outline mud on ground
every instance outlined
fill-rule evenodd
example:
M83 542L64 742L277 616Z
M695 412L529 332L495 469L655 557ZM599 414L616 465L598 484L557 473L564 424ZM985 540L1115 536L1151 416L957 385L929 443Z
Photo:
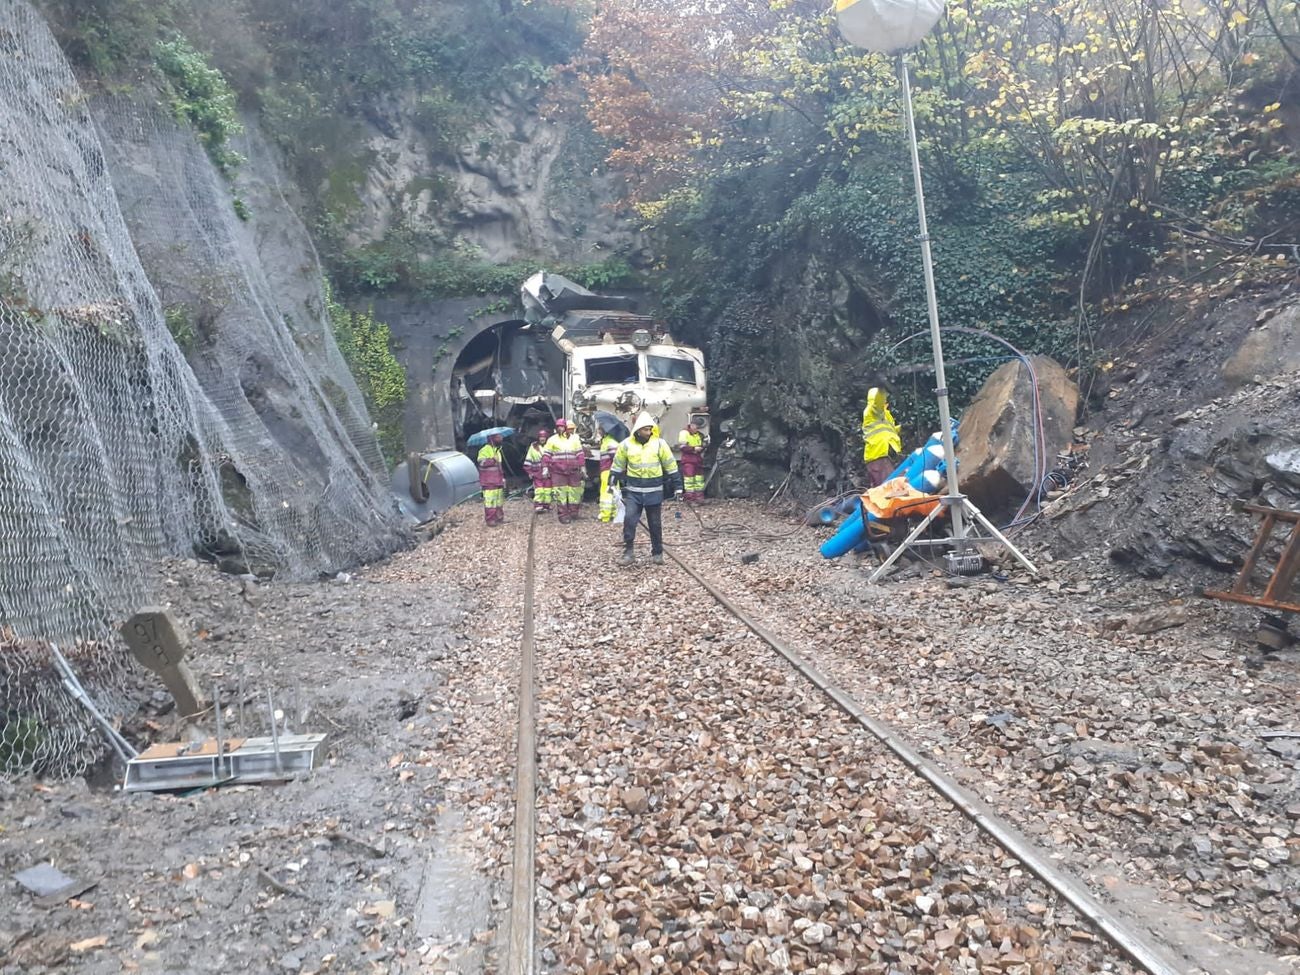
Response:
M109 782L0 784L0 971L479 972L494 967L510 836L523 530L487 531L476 510L455 510L433 541L336 583L251 586L192 563L168 567L173 609L198 637L191 663L206 688L221 683L228 717L239 712L233 693L242 662L248 701L270 689L295 729L329 733L329 762L305 781L164 796L115 794ZM1090 557L1052 560L1041 583L1013 573L952 588L923 565L885 587L867 588L862 565L819 560L816 533L759 504L705 506L706 531L680 506L665 520L670 544L832 672L870 710L886 718L1094 885L1099 896L1148 904L1151 923L1177 941L1196 940L1187 971L1288 975L1296 969L1296 872L1300 859L1300 757L1277 752L1287 744L1260 732L1294 729L1300 664L1294 651L1266 661L1235 635L1250 613L1194 598L1178 580L1135 581L1125 570ZM671 622L672 606L655 602L656 567L619 570L613 529L588 520L572 530L591 534L590 564L569 566L563 583L580 594L596 583ZM15 871L46 861L98 885L64 905L42 909L9 879ZM127 732L138 745L175 735L171 717L155 704ZM554 601L539 604L538 617L562 618ZM523 505L511 502L510 519L527 519ZM565 651L548 640L540 656Z
M313 585L247 583L191 561L165 567L169 607L194 635L190 664L207 694L220 684L228 734L241 734L236 687L243 669L245 733L267 734L266 691L295 731L328 733L328 759L310 778L281 785L230 786L187 794L125 793L113 789L121 770L104 768L94 781L0 783L0 972L231 972L398 971L417 959L446 958L477 966L488 941L495 853L483 843L481 827L500 813L483 799L510 771L497 731L513 706L512 683L476 665L481 646L467 640L482 580L464 571L473 555L454 542L424 546L348 577ZM95 886L60 907L42 908L10 878L18 870L46 862ZM138 747L183 735L161 689L124 731ZM467 755L488 773L465 771Z

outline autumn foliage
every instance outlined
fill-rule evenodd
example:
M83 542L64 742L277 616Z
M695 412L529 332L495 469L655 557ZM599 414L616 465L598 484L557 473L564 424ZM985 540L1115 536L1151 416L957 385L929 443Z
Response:
M1076 228L1087 241L1085 279L1103 257L1107 236L1119 231L1145 237L1198 235L1207 241L1239 241L1288 229L1268 224L1267 206L1223 205L1226 190L1252 190L1295 174L1294 160L1281 136L1284 92L1294 81L1300 24L1294 2L1172 0L1159 4L1122 0L1055 2L966 1L950 4L942 22L911 56L927 167L975 183L992 177L985 169L1016 160L1036 173L1035 207L1023 219ZM633 199L651 220L686 201L720 174L797 158L803 166L877 165L899 146L897 83L891 59L854 50L840 39L826 3L790 0L608 0L596 9L583 59L574 66L585 89L590 118L611 147L610 161L629 176ZM1254 256L1269 258L1268 239Z

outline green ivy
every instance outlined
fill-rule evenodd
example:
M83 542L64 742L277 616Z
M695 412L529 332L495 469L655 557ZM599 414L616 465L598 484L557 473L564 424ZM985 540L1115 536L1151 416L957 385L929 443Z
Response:
M193 126L214 164L225 174L230 175L244 159L228 147L228 140L243 130L238 117L236 96L220 71L210 65L206 57L180 35L169 41L160 42L156 47L155 63L169 85L173 111L179 121L187 121Z
M334 260L342 272L341 289L348 294L369 295L394 292L423 295L430 298L481 296L513 297L524 280L544 267L597 292L636 284L636 274L624 256L613 255L600 261L577 265L527 260L496 264L485 261L461 250L432 241L407 228L399 228L388 233L382 240L344 252Z
M404 455L404 445L402 429L403 412L407 393L407 379L405 370L394 354L389 326L375 319L371 311L354 311L334 300L332 292L327 288L327 305L335 340L356 381L371 414L378 427L378 438L385 457L394 458Z
M190 311L185 305L171 305L164 310L164 320L167 328L178 346L184 354L188 355L194 347L197 339L197 335L191 317Z

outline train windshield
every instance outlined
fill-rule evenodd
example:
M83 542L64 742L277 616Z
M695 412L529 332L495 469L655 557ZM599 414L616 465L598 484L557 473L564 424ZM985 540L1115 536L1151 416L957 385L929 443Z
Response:
M689 359L647 354L646 359L646 379L652 381L670 381L688 384L696 386L695 363Z
M585 378L587 386L605 384L635 384L638 380L638 364L636 355L621 355L608 357L587 359L584 364L585 370Z

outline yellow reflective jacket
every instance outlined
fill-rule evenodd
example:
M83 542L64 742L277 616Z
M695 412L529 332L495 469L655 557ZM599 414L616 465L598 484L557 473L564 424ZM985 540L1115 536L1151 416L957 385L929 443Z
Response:
M583 470L585 462L585 454L579 434L563 435L556 433L549 438L543 449L543 464L549 471L565 473L570 473Z
M619 441L607 434L603 435L599 445L599 456L600 470L607 471L611 469L612 463L617 451Z
M489 443L483 446L478 452L477 459L480 486L485 489L500 488L504 486L503 453L500 448Z
M901 430L888 409L886 394L881 388L873 387L868 392L862 419L862 431L864 442L863 461L870 462L888 456L891 449L898 453L902 451Z
M633 437L626 438L618 447L611 470L616 474L624 474L626 490L639 493L649 493L662 490L677 477L678 465L668 444L658 436L653 436L643 445Z

